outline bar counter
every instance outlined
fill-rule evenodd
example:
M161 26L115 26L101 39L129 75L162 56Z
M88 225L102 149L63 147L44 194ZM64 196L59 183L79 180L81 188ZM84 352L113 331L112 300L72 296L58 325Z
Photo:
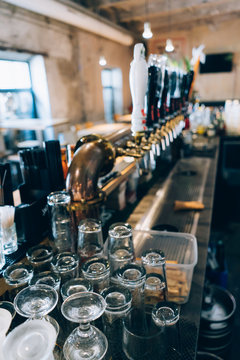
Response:
M146 194L140 201L127 220L133 227L139 230L150 230L155 226L161 224L168 224L178 229L178 231L190 233L196 236L198 245L198 262L194 270L190 296L188 302L181 306L180 317L180 333L183 353L182 358L185 360L191 360L195 359L196 355L198 334L200 322L200 316L206 264L208 244L210 236L211 222L213 206L215 183L217 170L219 147L219 138L211 139L212 146L214 144L214 151L210 152L203 151L188 157L183 158L177 161L177 162L167 177L159 176L154 182ZM173 206L175 200L189 201L193 200L201 201L204 205L204 210L200 211L183 211L175 212ZM2 277L0 280L0 296L8 289Z
M208 152L204 151L198 152L196 156L180 159L176 164L169 175L166 180L159 179L143 198L130 216L128 222L134 227L139 230L148 230L152 228L157 224L168 224L175 227L181 232L186 232L191 233L196 236L198 247L198 262L194 270L190 295L188 302L181 306L180 315L180 333L182 345L182 359L187 360L193 360L196 356L197 344L200 320L207 254L210 235L215 187L219 150L219 138L211 139L213 147L213 152ZM204 205L204 210L200 211L184 211L174 212L174 200L191 201L201 201Z

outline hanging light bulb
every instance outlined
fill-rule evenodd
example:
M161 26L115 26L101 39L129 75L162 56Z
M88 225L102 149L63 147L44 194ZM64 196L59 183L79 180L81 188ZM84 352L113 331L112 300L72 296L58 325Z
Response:
M166 42L165 51L168 52L173 52L174 51L174 47L171 39L167 39Z
M105 66L107 63L105 56L101 55L103 56L100 56L99 61L99 65L101 66Z
M145 22L144 25L144 30L143 35L142 33L143 38L148 39L152 38L153 34L151 30L150 22Z

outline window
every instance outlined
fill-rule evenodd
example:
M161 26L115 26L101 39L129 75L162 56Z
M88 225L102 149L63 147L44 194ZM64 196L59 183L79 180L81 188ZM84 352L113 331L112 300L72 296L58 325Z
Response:
M108 123L112 123L113 121L114 114L122 114L122 74L121 69L117 68L111 69L103 69L101 73L102 82L103 90L103 96L104 106L105 118Z
M17 118L21 119L26 118L36 118L36 112L33 91L32 92L32 86L29 63L25 61L18 61L1 59L0 62L0 119L4 120L9 119L13 119Z

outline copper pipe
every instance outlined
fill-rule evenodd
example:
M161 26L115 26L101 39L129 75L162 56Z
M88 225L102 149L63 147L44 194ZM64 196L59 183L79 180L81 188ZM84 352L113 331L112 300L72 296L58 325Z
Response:
M77 202L86 201L90 201L98 197L99 190L97 185L99 177L107 174L113 167L115 159L115 150L111 143L100 136L96 135L89 135L84 137L77 143L78 147L75 153L67 174L66 183L66 188L71 195L72 201Z

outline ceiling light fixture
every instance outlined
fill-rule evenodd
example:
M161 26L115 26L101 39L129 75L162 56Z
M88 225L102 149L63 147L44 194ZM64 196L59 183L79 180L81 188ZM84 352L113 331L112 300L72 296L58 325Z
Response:
M174 47L171 39L167 39L166 42L165 51L168 52L173 52L174 51Z
M142 33L143 38L148 39L152 38L153 34L151 30L151 27L150 22L145 22L144 25L144 30L143 35Z
M168 52L173 52L174 50L174 46L171 39L167 39L166 42L165 51ZM170 0L168 0L168 33L170 33L171 27L170 9Z
M100 56L99 61L99 65L101 66L105 66L107 63L105 56Z
M146 21L144 23L144 33L143 31L142 36L144 39L148 39L152 38L153 34L151 30L151 26L148 18L148 0L145 0L145 5Z

